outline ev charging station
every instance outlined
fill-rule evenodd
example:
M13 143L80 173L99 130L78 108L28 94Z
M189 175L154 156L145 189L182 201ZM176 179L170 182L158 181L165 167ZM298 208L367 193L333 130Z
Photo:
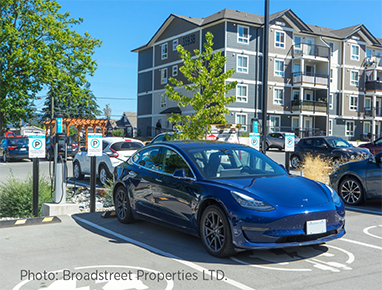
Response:
M285 136L285 167L288 173L289 173L290 163L290 152L294 152L295 142L295 134L291 133L286 133Z

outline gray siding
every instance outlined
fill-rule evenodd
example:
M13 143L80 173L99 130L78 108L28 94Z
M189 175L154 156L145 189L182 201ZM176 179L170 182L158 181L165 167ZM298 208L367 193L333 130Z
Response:
M138 135L143 136L148 136L148 127L151 127L152 125L152 118L150 117L146 118L139 118L137 119L137 123ZM150 131L149 132L150 134Z
M141 93L147 92L152 90L152 72L150 71L142 73L140 73L138 75L138 94Z
M262 51L261 46L260 40L260 36L262 32L261 28L248 25L244 25L231 22L227 22L227 47L237 49L247 50L254 51L258 51L256 50ZM238 42L238 27L240 26L244 26L249 27L249 36L250 34L249 43L247 44Z
M339 93L333 93L333 105L331 110L330 108L330 115L340 115L341 101L341 97Z
M249 55L233 53L229 53L227 56L227 60L226 65L227 70L233 69L236 71L233 75L232 78L247 80L255 80L256 71L256 67L255 63L257 59L257 57L253 55ZM238 55L240 55L248 57L248 73L245 73L237 72L237 61Z
M244 84L238 83L238 85L246 85L247 87L247 95L248 101L247 103L243 102L238 102L230 103L228 106L232 108L247 108L254 109L255 107L255 95L256 85L252 84L250 84L242 83ZM226 95L229 96L236 96L236 90L232 90Z
M178 35L194 29L198 27L196 25L180 19L174 19L171 23L163 33L158 40L158 42L162 40L174 37L176 35Z
M202 34L202 44L204 44L206 40L205 41L205 36L208 31L212 33L214 35L213 42L214 43L213 48L215 50L219 49L223 49L225 46L225 22L206 28L208 29L203 29Z
M152 67L153 65L153 48L151 47L138 53L138 71L144 70Z
M138 116L141 115L147 115L152 114L152 94L147 94L149 95L138 96L138 106L137 110Z

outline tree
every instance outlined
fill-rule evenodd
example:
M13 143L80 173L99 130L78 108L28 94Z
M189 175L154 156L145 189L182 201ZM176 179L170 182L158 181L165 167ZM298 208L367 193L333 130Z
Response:
M104 114L107 119L110 119L111 118L111 114L112 110L110 107L110 104L106 104L105 108L103 110Z
M48 92L42 111L42 120L50 119L57 113L62 115L66 118L95 118L96 116L102 114L97 103L94 95L90 89L90 83L86 83L78 96L74 97L71 90L62 90L58 91L54 88ZM52 100L53 102L53 112L52 109ZM74 99L76 100L75 102L71 101Z
M173 136L178 139L188 139L192 140L205 138L210 131L210 125L219 123L223 125L227 123L225 116L230 112L225 106L235 101L235 96L226 97L225 95L230 90L236 88L237 82L233 82L227 83L226 80L234 74L234 69L224 72L224 65L226 61L226 57L222 56L220 51L213 53L213 36L211 32L207 32L206 37L206 43L203 44L205 50L201 52L197 49L194 50L195 58L179 44L177 49L183 62L183 66L179 70L190 83L185 85L182 81L172 78L169 79L174 86L167 84L165 93L168 98L178 102L178 106L182 107L191 106L195 112L190 115L182 115L173 113L169 119L171 123L177 124L177 132ZM193 97L188 97L175 90L176 87L184 87L186 91L193 92Z
M67 11L63 14L59 13L60 5L54 0L0 0L0 24L1 28L0 39L0 137L4 132L5 127L9 124L21 120L28 120L33 114L33 109L31 105L36 98L37 93L43 89L71 91L71 102L77 103L87 96L84 92L84 87L87 75L93 75L97 65L91 58L94 53L94 49L102 44L100 40L91 38L89 34L79 35L72 27L81 23L83 19L72 19ZM65 96L60 94L57 101Z

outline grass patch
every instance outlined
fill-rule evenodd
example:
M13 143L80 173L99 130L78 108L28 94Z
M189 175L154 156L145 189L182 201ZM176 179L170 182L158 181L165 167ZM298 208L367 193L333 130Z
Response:
M24 180L17 178L12 174L6 180L0 184L0 217L21 217L25 218L32 217L33 197L33 177L30 175ZM39 213L41 216L41 207L42 203L50 202L52 201L51 194L51 187L49 178L46 176L40 176L39 181Z

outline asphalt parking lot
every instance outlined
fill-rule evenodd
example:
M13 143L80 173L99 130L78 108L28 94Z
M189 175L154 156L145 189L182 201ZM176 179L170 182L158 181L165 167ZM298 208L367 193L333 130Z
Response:
M199 238L148 222L139 222L124 226L115 218L103 219L100 213L87 213L70 216L59 216L60 223L0 228L0 289L22 290L29 289L38 290L47 289L51 290L72 289L86 290L161 289L332 289L379 289L382 282L382 202L379 200L366 202L362 207L346 207L346 234L343 238L320 245L271 250L261 250L241 252L231 258L221 259L212 257L205 251ZM284 153L275 151L268 154L279 163L283 163ZM27 172L30 161L12 163L11 168L24 168ZM46 169L47 162L42 161L41 166Z

